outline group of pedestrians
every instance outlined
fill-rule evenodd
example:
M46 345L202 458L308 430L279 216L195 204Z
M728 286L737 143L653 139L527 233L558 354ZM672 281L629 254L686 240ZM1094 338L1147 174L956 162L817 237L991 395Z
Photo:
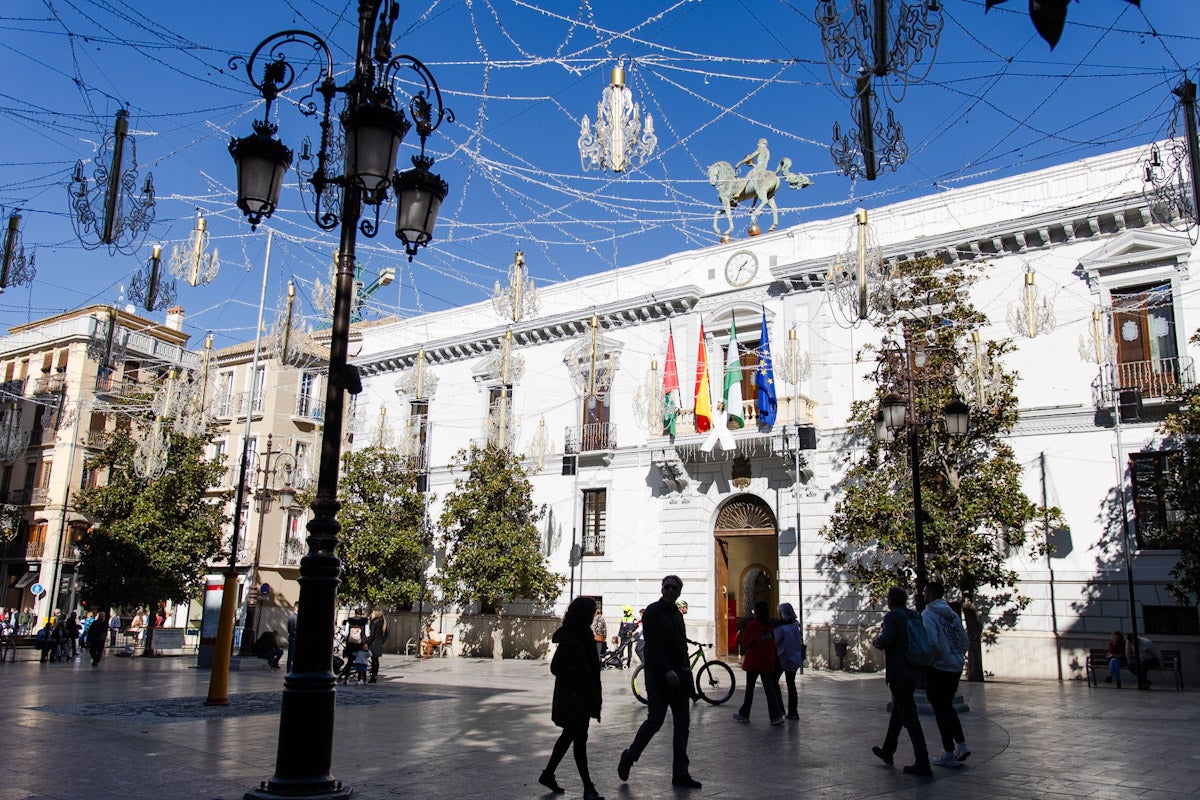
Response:
M338 683L347 684L352 676L360 682L377 683L380 659L389 634L387 623L382 611L378 609L373 610L369 617L364 617L361 609L357 609L354 615L348 617L342 641L342 663L338 671Z
M1152 685L1147 676L1148 670L1162 667L1162 653L1152 641L1143 635L1136 636L1132 633L1124 634L1119 630L1114 630L1106 649L1109 660L1109 675L1105 681L1110 683L1115 681L1118 688L1122 688L1121 669L1126 667L1136 676L1138 689L1147 690Z
M907 608L908 595L901 587L892 587L887 594L888 611L883 620L881 633L874 641L874 646L884 651L886 680L892 696L892 709L883 745L872 748L873 753L888 766L893 765L901 728L908 732L915 755L914 763L903 768L904 773L926 776L932 775L932 766L957 767L971 754L953 703L965 661L967 638L961 620L944 599L944 585L931 581L924 589L925 608L922 614ZM913 694L923 678L925 683L927 696L934 713L944 752L931 760Z
M746 688L743 704L733 715L733 720L747 725L753 702L755 683L760 680L767 700L768 714L771 724L777 726L784 725L788 719L799 720L795 677L804 659L804 647L797 617L791 603L782 603L778 608L779 618L777 622L770 618L768 604L764 601L755 602L752 617L746 622L738 636L744 652L742 667L746 674ZM785 675L788 694L787 712L785 716L779 678Z

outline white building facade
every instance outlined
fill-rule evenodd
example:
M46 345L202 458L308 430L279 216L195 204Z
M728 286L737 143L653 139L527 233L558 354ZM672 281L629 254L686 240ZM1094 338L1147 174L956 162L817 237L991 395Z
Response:
M654 600L664 573L683 577L690 635L729 650L735 620L760 599L800 606L812 663L839 665L836 643L848 642L848 666L870 659L869 632L881 610L853 592L827 562L831 546L818 534L836 504L851 402L871 396L870 364L856 363L855 352L881 335L867 324L849 325L829 289L829 264L854 244L855 219L840 216L539 289L539 304L518 314L481 304L365 327L356 362L364 376L357 417L375 423L385 408L399 442L429 459L433 520L455 476L446 468L460 448L491 438L523 455L541 508L544 552L565 581L558 613L573 593L600 597L610 619ZM1139 627L1161 646L1184 649L1186 675L1200 675L1200 631L1196 608L1179 606L1163 589L1179 551L1154 548L1152 532L1170 526L1173 518L1161 495L1162 442L1156 432L1174 388L1193 383L1191 334L1200 324L1191 265L1196 253L1187 236L1160 225L1142 195L1141 150L1131 150L870 210L871 229L889 261L921 256L978 263L984 271L971 299L990 321L983 338L1016 340L1003 366L1016 372L1021 419L1012 437L1030 499L1061 508L1065 524L1050 536L1055 554L1036 562L1012 556L1030 603L1014 626L985 648L984 669L1003 677L1081 677L1087 648L1102 646L1113 628L1129 629L1129 591L1120 520L1124 514L1138 535L1129 556ZM714 403L720 396L725 350L732 326L745 364L754 364L764 317L773 353L779 412L771 427L757 420L752 370L743 382L746 427L733 432L736 449L704 451L690 415L702 327ZM1030 270L1052 316L1035 338L1012 333L1007 318L1019 315ZM673 339L684 413L673 438L662 433L661 408L669 336ZM564 455L578 456L574 475L564 468Z

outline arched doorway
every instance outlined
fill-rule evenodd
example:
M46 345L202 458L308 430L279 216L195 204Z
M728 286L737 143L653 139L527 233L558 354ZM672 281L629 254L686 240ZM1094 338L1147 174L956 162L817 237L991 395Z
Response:
M715 598L717 642L716 647L719 656L736 652L737 621L752 612L755 601L765 600L773 610L778 602L778 537L775 515L765 501L753 494L739 494L730 500L719 510L714 528Z

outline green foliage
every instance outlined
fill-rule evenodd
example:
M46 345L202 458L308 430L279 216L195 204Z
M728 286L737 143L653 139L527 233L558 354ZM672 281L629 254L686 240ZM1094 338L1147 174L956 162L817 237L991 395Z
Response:
M1179 528L1182 533L1175 542L1180 551L1179 560L1171 572L1172 580L1166 588L1180 603L1191 605L1200 601L1200 538L1195 533L1200 522L1200 493L1194 489L1200 485L1200 387L1194 385L1181 391L1179 408L1167 417L1158 430L1168 437L1167 446L1178 448L1180 457L1173 459L1167 489L1168 502L1181 518ZM1192 344L1200 344L1200 330L1191 339Z
M464 472L445 501L441 524L448 557L437 580L447 600L463 604L478 599L482 609L490 609L499 616L504 602L526 599L539 603L551 603L561 592L562 577L550 571L542 550L536 523L540 516L532 506L532 487L519 461L509 450L490 445L482 448L474 446L457 454L454 465Z
M165 473L153 480L139 477L133 467L134 455L141 432L128 428L111 433L105 449L90 462L93 469L108 468L108 484L80 491L75 498L76 509L93 519L96 525L80 542L81 598L95 607L156 608L165 601L182 602L199 595L208 566L221 552L223 526L229 521L223 510L228 494L214 496L207 492L219 482L224 468L220 461L206 459L204 452L208 437L171 435Z
M370 447L344 455L339 486L341 508L337 518L342 528L339 540L339 556L342 562L342 572L338 592L344 603L393 608L411 605L419 596L426 534L423 497L416 489L418 473L414 461L393 448Z
M976 341L971 334L987 322L969 301L968 291L977 276L963 267L946 267L938 260L924 259L901 265L893 309L881 325L893 341L906 343L909 353L887 345L863 348L858 360L877 362L872 397L854 403L849 424L857 433L844 456L847 467L834 513L822 533L834 545L830 561L849 575L850 583L880 601L890 585L914 586L915 550L910 442L906 431L898 431L893 443L874 441L875 416L884 396L893 391L908 399L908 375L915 377L912 387L920 425L915 428L921 454L920 468L927 576L959 589L986 618L982 636L993 636L998 628L1012 625L1029 600L1016 592L1018 573L1007 563L1010 552L1024 550L1031 555L1045 555L1044 528L1059 512L1034 505L1021 490L1021 468L1005 440L1018 418L1013 373L985 369L988 363L998 364L1012 346L1008 341ZM948 435L942 422L943 407L958 396L971 406L969 433L959 438Z

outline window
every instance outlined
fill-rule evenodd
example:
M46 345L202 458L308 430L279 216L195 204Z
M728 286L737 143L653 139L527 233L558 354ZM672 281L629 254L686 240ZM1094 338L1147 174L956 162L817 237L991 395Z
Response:
M0 494L7 503L7 497L11 487L12 473L13 469L12 465L5 465L0 472Z
M489 393L487 419L488 423L487 440L490 445L507 446L511 441L513 413L512 406L513 388L511 384L489 387Z
M406 453L415 459L418 470L422 471L426 469L429 416L429 405L428 400L414 400L410 402L409 425L407 433L409 439L406 445Z
M1167 489L1172 470L1172 462L1181 456L1177 450L1129 454L1134 510L1136 521L1137 546L1141 549L1177 549L1182 533L1182 513L1172 505Z
M259 413L263 412L264 402L265 378L265 367L258 367L255 372L253 386L253 412Z
M743 409L738 410L741 415L746 415L746 404L753 405L757 396L756 374L758 362L758 350L760 343L757 337L753 339L738 339L738 352L741 369L741 377L740 386L743 403ZM721 346L721 363L717 365L710 365L710 371L717 376L718 392L723 385L723 377L728 356L728 344ZM714 403L723 397L713 397Z
M217 401L217 416L226 417L231 416L232 410L233 380L233 376L231 372L223 372L218 376Z
M1200 635L1200 617L1195 606L1143 606L1143 621L1144 633L1148 635Z
M606 489L593 489L583 491L583 547L582 551L584 555L604 555L606 534Z
M1144 398L1157 398L1166 396L1178 385L1180 374L1180 362L1171 288L1169 283L1160 283L1112 292L1114 334L1116 338L1117 389L1139 389Z
M304 554L306 530L303 524L304 514L304 509L289 509L285 525L285 530L281 548L279 564L292 565L298 564Z
M48 523L44 520L37 520L29 529L25 557L28 559L37 559L43 556L48 526Z
M314 402L317 376L313 373L303 372L300 376L300 383L297 397L296 416L301 417L317 416L313 413L317 403Z
M611 449L610 436L610 400L606 392L598 391L595 395L587 395L583 398L582 411L581 450L585 452Z

